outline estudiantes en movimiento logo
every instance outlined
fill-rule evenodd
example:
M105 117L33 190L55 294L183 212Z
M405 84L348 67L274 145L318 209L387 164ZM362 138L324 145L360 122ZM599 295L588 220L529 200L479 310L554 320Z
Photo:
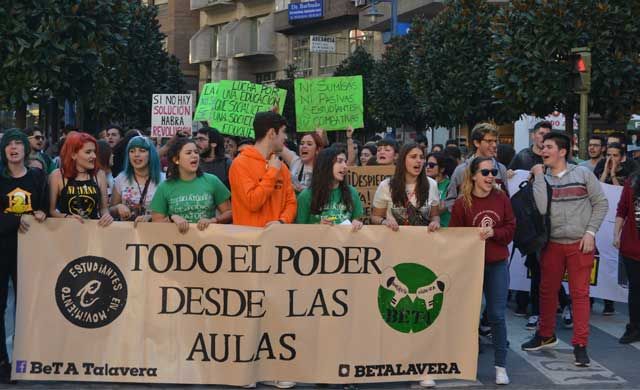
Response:
M114 263L102 257L92 256L83 256L68 263L59 275L55 289L56 302L60 311L67 320L76 325L83 328L98 328L107 325L113 321L122 313L127 301L127 285L123 274Z
M445 292L449 284L448 276L444 275L439 277L430 269L420 264L414 263L402 263L390 268L385 269L381 276L378 292L378 308L383 320L392 328L403 333L416 333L425 330L435 322L444 304Z

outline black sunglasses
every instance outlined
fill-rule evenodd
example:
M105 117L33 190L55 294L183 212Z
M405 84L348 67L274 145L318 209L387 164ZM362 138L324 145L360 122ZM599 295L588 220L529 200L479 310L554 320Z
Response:
M33 138L39 141L44 139L44 136L38 135L36 136L31 136L31 138Z
M496 177L498 174L498 169L497 169L493 168L495 169L481 169L480 172L482 175L482 176L486 177L490 174L494 177Z
M425 163L426 167L431 168L437 167L438 165L437 163L429 162Z

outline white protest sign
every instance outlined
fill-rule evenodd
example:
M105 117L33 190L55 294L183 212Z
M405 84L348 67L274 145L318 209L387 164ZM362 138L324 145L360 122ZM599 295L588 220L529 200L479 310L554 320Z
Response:
M152 113L151 124L152 130L151 135L154 137L167 138L171 137L180 131L191 134L192 130L193 98L191 94L154 94L152 100Z

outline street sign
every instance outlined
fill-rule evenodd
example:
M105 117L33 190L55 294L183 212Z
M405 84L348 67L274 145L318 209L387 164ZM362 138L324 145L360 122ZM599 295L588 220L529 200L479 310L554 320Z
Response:
M319 18L323 17L323 0L314 0L298 3L290 3L288 6L288 18L290 22L293 21L311 19Z
M310 52L317 53L336 53L336 37L323 36L313 35L310 38Z

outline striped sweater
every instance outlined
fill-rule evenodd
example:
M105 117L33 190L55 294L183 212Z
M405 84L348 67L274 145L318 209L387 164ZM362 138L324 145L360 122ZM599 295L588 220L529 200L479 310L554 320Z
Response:
M535 176L534 185L534 196L538 210L545 214L547 207L547 192L545 182L545 177L552 189L552 196L550 212L551 229L550 234L550 241L566 244L578 241L589 231L595 234L598 230L608 210L608 202L595 175L587 167L572 165L567 165L566 171L560 176L553 176L548 168L545 175L539 174Z

